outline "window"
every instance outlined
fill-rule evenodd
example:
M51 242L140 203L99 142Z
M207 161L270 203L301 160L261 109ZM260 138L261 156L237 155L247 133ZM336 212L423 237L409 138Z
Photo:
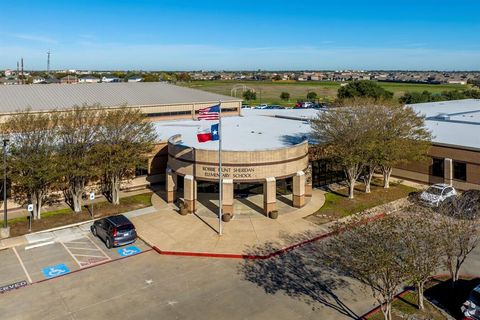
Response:
M438 177L444 177L444 159L440 158L432 158L431 173L431 175Z
M453 161L453 178L457 180L467 181L466 180L467 176L466 167L466 163L462 162Z

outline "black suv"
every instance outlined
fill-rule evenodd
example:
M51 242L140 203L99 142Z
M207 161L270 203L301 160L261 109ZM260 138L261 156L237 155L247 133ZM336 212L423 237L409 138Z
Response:
M135 242L136 238L136 233L134 225L130 221L130 220L123 215L117 215L97 220L94 223L91 227L91 231L94 236L98 236L102 240L103 240L107 248L113 248L111 247L126 245Z

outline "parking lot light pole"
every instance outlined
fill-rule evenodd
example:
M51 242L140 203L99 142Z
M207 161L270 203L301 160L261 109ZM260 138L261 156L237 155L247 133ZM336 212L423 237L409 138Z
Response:
M3 195L4 215L4 223L3 227L6 229L8 228L7 207L7 176L6 151L7 143L9 142L9 138L4 138L3 141L3 160L4 172L3 191Z

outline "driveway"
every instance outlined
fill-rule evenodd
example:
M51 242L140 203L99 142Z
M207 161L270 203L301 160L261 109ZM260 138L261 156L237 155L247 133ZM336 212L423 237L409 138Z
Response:
M0 296L0 313L3 319L101 319L111 318L135 319L352 319L373 307L373 301L358 285L341 279L333 280L319 269L300 266L307 260L299 260L302 250L258 264L235 259L221 259L163 256L153 251L104 264L8 292Z

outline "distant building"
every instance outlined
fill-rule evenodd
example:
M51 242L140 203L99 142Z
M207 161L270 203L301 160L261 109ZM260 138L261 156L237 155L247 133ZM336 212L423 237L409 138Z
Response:
M91 76L88 76L80 78L78 82L81 83L96 83L100 82L100 79L96 77Z
M467 83L467 81L463 80L448 80L448 83L451 84L455 84L466 85Z
M131 76L133 77L128 78L128 82L142 82L145 80L141 77L137 76Z
M33 78L32 81L33 84L46 84L47 82L45 78L40 76L37 76Z
M14 76L16 72L14 70L8 69L4 71L5 77L7 77Z
M60 83L65 84L74 84L79 82L78 77L76 76L68 75L60 79Z
M109 76L105 76L103 77L102 78L102 82L107 83L114 83L121 82L121 79L117 77Z

